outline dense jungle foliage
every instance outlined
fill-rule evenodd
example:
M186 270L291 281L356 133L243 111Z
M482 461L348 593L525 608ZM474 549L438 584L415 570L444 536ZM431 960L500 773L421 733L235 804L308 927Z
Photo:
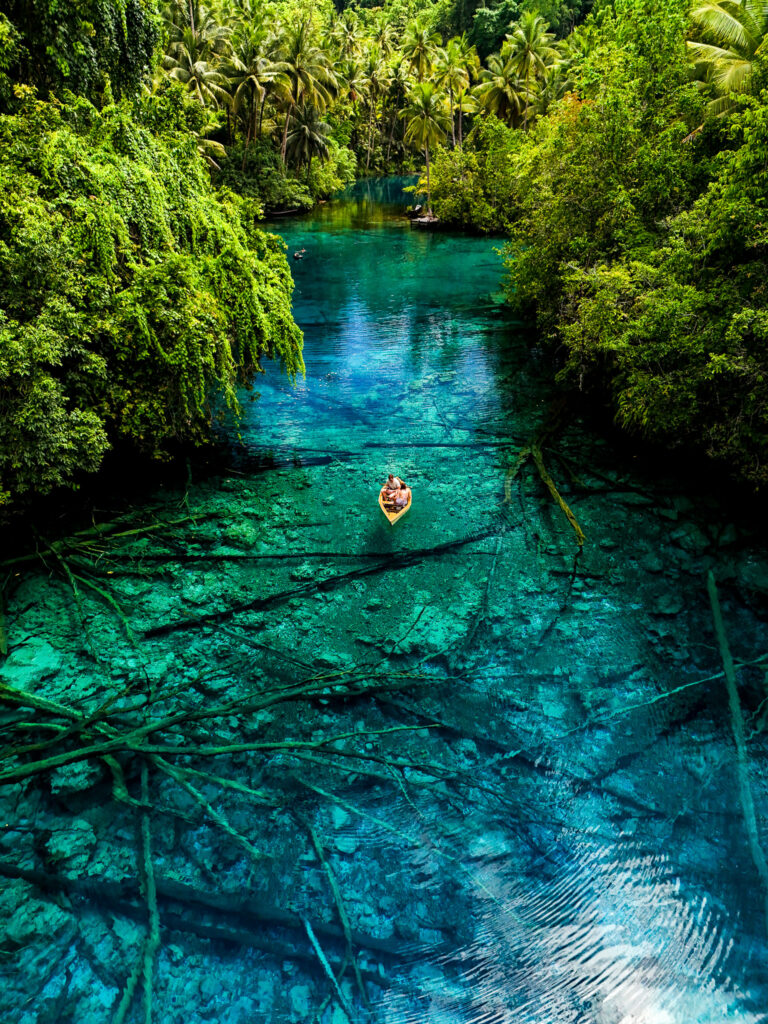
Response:
M205 440L215 410L237 411L236 385L249 381L264 355L279 359L291 375L302 371L301 338L290 312L291 276L281 244L255 227L261 207L226 190L213 190L208 168L198 151L206 114L179 91L161 85L154 93L134 91L117 103L110 94L114 55L107 46L71 47L68 67L57 50L47 64L21 18L18 25L2 20L4 109L0 119L0 495L4 499L76 483L81 473L97 469L106 450L120 442L157 457L181 443ZM116 27L105 3L93 7L103 21L84 32L85 40L117 37L142 43L122 58L121 90L140 81L149 68L152 47L143 44L158 37L150 8L113 5L136 29ZM46 99L39 98L35 88L56 87ZM77 96L65 87L71 83L85 93Z
M301 371L300 340L289 314L290 276L282 252L254 224L266 212L309 207L360 175L425 168L419 189L444 222L508 234L509 298L560 356L563 380L609 398L619 424L656 440L703 449L757 487L768 480L764 208L767 101L764 41L768 27L768 0L416 0L384 0L384 4L322 0L85 0L81 5L11 0L0 17L0 318L0 468L4 493L49 489L99 465L104 450L121 439L157 455L174 442L204 439L215 407L236 409L235 385L248 380L264 353L280 357L289 373Z
M511 236L506 248L510 300L525 318L535 318L545 341L561 354L561 379L580 389L607 396L620 426L665 445L702 451L757 488L768 483L768 68L763 52L768 26L768 2L760 0L673 0L662 6L650 0L615 0L558 44L540 23L530 58L530 80L512 99L499 80L494 115L476 121L463 147L440 149L432 163L430 184L435 211L450 222ZM508 39L501 52L512 75L512 42Z

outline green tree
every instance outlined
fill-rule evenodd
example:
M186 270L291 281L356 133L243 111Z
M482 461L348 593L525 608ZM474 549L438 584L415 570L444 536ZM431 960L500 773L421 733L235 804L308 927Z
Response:
M430 147L434 148L445 139L448 127L448 118L442 98L436 86L431 82L422 82L417 84L408 96L408 104L400 114L406 120L405 141L423 151L425 155L427 202L427 210L431 215Z
M440 34L434 30L427 14L423 14L407 24L402 40L400 48L411 70L415 72L418 83L423 82L430 70L441 42Z
M3 0L2 9L17 42L7 71L14 82L32 85L45 97L52 91L60 96L65 89L97 99L108 83L114 96L132 95L151 74L154 51L159 39L159 20L156 0L81 0L77 3L59 3L48 0Z
M362 68L362 81L368 101L369 117L367 143L366 170L369 170L372 149L375 120L379 103L388 90L392 77L390 65L379 53L373 45L367 52L366 59Z
M53 104L27 98L17 114L0 116L0 389L0 490L16 495L76 483L81 473L95 470L109 446L123 442L159 458L181 442L201 443L208 437L215 401L238 413L237 387L250 379L264 356L278 358L290 375L302 372L301 337L290 313L291 276L281 243L254 228L254 206L231 194L214 194L190 127L199 126L203 113L176 88L98 111L83 99Z
M287 155L297 170L306 165L308 179L310 174L313 157L317 156L322 161L326 160L329 154L329 145L330 125L321 120L316 109L309 106L296 108L291 116L287 140Z
M473 94L479 108L488 112L510 125L517 126L525 108L524 90L526 85L510 61L505 61L499 54L492 54L487 61L487 67L481 70L478 83L474 89Z
M525 100L524 129L528 131L529 113L531 106L531 79L538 80L543 78L548 67L558 59L558 53L551 44L555 36L547 31L548 25L536 11L526 11L507 37L502 49L502 58L506 60L523 80L525 84Z
M451 38L444 49L439 52L435 66L435 76L437 83L448 90L452 143L455 149L456 143L456 130L454 109L456 96L460 96L468 89L470 82L470 71L475 65L474 59L475 53L466 36Z
M162 60L162 66L170 78L182 84L198 101L201 105L216 108L227 105L229 98L226 79L219 67L220 58L230 51L230 28L219 23L210 10L197 0L176 0L166 9L165 18L168 35L168 41L165 54Z
M311 20L305 19L293 27L289 27L282 42L280 60L276 62L275 69L286 84L285 93L285 118L281 154L282 159L285 164L290 117L297 107L313 107L321 111L328 106L338 88L338 82L331 65L329 51L315 43Z
M768 0L706 0L695 5L691 11L692 33L696 38L688 42L689 51L696 62L703 66L715 93L709 109L714 113L723 113L733 108L732 96L750 93L752 86L755 60L762 50L768 31Z
M287 88L287 83L275 64L276 42L263 25L249 24L237 33L233 41L232 53L221 69L231 94L232 108L235 114L245 111L245 130L246 138L243 156L243 168L249 144L261 135L264 107L268 97L274 91Z
M210 60L211 52L207 41L191 28L187 27L182 30L170 45L168 53L163 57L162 66L171 79L183 85L196 99L201 105L216 108L227 105L229 98L227 79L216 63Z

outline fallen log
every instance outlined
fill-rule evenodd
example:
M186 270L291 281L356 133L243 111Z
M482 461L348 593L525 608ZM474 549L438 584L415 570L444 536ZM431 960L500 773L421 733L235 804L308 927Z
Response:
M204 892L189 884L155 875L156 894L163 907L159 929L186 932L202 938L213 938L274 952L276 941L280 950L279 954L315 962L315 953L308 948L285 944L264 934L265 928L287 931L297 938L305 936L304 915L267 904L261 899L249 899L241 893L218 893ZM68 877L36 869L22 868L12 862L0 861L0 877L22 879L49 893L61 893L96 904L101 908L144 922L147 916L146 903L141 897L139 879L129 878L119 882L99 877ZM372 958L387 961L392 967L405 966L409 952L397 938L385 939L350 930L350 937L355 947L366 952ZM343 961L347 939L342 928L330 923L312 922L313 929L330 947L329 959L339 964ZM366 978L384 986L384 981L378 974L368 974ZM447 945L436 948L435 955L448 954L452 949ZM210 915L212 920L205 920L204 915Z

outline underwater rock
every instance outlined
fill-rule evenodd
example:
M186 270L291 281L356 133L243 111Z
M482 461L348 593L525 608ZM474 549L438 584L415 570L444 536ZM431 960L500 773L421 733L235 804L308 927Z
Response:
M291 1011L291 1019L294 1021L305 1020L308 1016L310 1012L311 998L311 990L309 986L300 984L292 987L289 992L289 1003Z
M675 542L687 552L691 554L698 555L702 553L711 546L711 541L695 523L687 522L682 524L669 535L669 539Z
M63 863L72 871L81 871L87 865L96 843L96 836L93 828L89 823L81 819L74 819L55 831L46 843L46 850L51 860Z
M258 532L254 526L249 522L240 520L233 523L225 530L223 536L227 543L235 547L246 550L250 549L258 542Z
M57 935L69 924L74 928L74 922L66 911L57 905L36 898L33 894L35 890L32 885L21 880L5 882L0 900L0 918L4 919L3 936L3 945L14 947L24 946L42 936L49 939Z
M354 663L348 655L342 654L339 650L329 648L321 651L314 658L314 663L321 668L333 670L342 671L353 667Z
M340 806L335 805L332 809L332 820L334 828L339 829L350 823L351 818L350 814Z
M739 574L739 578L742 585L748 589L764 592L768 592L768 562L756 559L749 559L741 568Z
M84 761L56 768L51 775L51 791L53 795L66 795L87 790L98 781L102 773L98 765Z
M63 655L46 641L35 638L31 638L22 645L14 647L0 670L0 679L8 685L27 692L33 691L42 680L58 673L63 665Z
M664 570L664 563L654 551L639 560L639 563L642 569L653 574L660 573Z
M667 593L661 595L655 600L652 610L653 614L665 616L674 616L680 613L685 607L684 602L678 594L671 594Z
M455 748L458 754L466 760L473 761L477 760L478 756L478 749L476 744L472 739L466 738L462 738L455 743Z
M472 839L468 848L469 857L473 859L494 859L509 856L513 851L512 843L503 832L487 832Z
M315 568L307 563L303 563L290 572L290 579L299 582L305 582L313 580L317 574Z
M359 844L356 838L348 834L338 836L334 838L334 846L339 852L352 855L357 851Z

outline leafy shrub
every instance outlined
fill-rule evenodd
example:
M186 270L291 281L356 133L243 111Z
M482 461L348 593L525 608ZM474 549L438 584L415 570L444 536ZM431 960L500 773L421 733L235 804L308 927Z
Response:
M214 194L193 134L177 130L182 113L168 99L171 127L160 130L163 106L121 103L98 111L84 98L44 103L27 95L18 114L0 116L0 489L13 495L75 482L79 472L95 470L108 446L120 438L153 456L163 456L175 442L201 442L207 437L213 395L237 414L237 384L247 381L265 355L280 360L289 374L302 372L301 337L290 312L291 278L281 242L256 228L257 207L226 190Z

